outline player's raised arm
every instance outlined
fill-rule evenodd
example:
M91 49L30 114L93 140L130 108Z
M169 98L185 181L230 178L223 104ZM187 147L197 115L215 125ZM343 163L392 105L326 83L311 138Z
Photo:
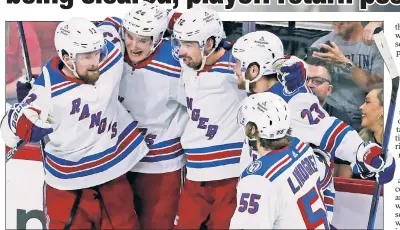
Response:
M39 115L43 112L47 113L49 111L42 111L49 107L50 99L43 86L36 85L24 99L19 103L14 104L3 119L1 124L2 136L7 146L13 148L20 139L26 142L36 142L41 140L45 136L53 131L52 125L49 123L50 119L42 120L42 116Z
M293 135L306 142L317 146L322 150L330 153L332 157L336 157L346 161L354 162L358 147L363 141L358 134L353 128L342 121L334 117L331 117L320 105L318 100L312 93L303 93L294 97L289 101L289 105L291 108L293 123Z
M122 27L123 19L122 19L118 17L108 17L99 23L97 27L98 27L99 31L103 33L105 39L109 41L115 45L116 47L120 49L123 54L124 50L123 37L123 32Z
M314 144L324 151L330 153L332 161L334 157L353 163L353 173L357 174L361 174L365 177L374 176L377 172L381 178L380 183L388 183L393 177L393 173L395 166L390 154L387 162L385 163L380 155L382 150L379 145L371 143L365 143L354 129L343 121L329 115L319 104L317 99L313 94L305 93L290 99L289 104L291 110L293 122L293 135L306 142Z
M290 94L295 92L299 90L303 87L307 80L307 63L295 56L290 56L288 55L281 58L278 57L273 63L273 66L279 75L278 80L284 85L284 89L286 93Z

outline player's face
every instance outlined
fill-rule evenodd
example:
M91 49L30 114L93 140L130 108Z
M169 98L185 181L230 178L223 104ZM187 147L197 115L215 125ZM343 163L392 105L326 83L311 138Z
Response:
M380 104L378 97L379 92L381 91L378 89L374 89L369 92L365 99L365 100L364 104L360 107L362 114L362 119L361 126L367 128L371 130L376 130L377 127L382 126L383 126L383 108Z
M97 51L93 51L93 52L77 54L76 57L76 71L80 78L87 84L94 84L98 79L100 75L99 67L100 59L101 52L99 50Z
M152 38L149 36L140 36L132 33L128 31L125 31L125 35L124 36L125 40L125 44L127 53L130 60L131 61L136 64L137 63L142 61L145 59L150 55L153 44Z
M307 86L312 89L314 93L318 98L321 105L325 104L327 98L330 94L333 88L329 80L329 75L327 70L325 67L319 66L309 65L308 68L308 77Z
M198 42L188 41L179 41L179 51L178 53L181 57L184 63L189 67L193 69L199 69L202 63L202 59L201 50Z

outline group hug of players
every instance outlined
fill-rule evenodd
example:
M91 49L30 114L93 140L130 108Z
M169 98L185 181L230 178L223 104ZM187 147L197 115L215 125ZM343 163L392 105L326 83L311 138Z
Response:
M353 172L365 177L375 176L381 185L391 181L395 170L395 162L390 154L384 163L379 145L364 142L351 127L324 111L310 89L306 87L307 65L295 56L284 56L282 43L278 37L268 31L259 31L246 34L233 44L226 42L222 22L216 12L204 7L194 7L177 16L158 5L143 1L135 6L123 18L109 17L96 26L86 18L75 18L59 23L55 33L56 57L50 59L34 82L18 83L17 91L22 101L13 105L1 122L1 134L8 147L15 147L20 140L41 143L45 173L45 181L43 197L47 229L198 229L202 226L212 229L294 229L329 229L333 214L335 191L333 184L333 156L352 163ZM163 38L168 25L175 18L171 39Z

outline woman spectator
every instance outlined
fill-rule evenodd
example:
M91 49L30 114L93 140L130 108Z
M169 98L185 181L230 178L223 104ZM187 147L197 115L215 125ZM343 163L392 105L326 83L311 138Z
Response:
M380 145L382 145L384 129L383 124L384 119L383 114L384 114L383 103L383 88L378 88L370 91L366 97L364 104L360 106L360 108L362 115L362 121L361 125L363 128L359 133L362 139L366 141L372 141Z
M377 88L372 90L371 90L365 98L365 102L360 107L361 112L362 116L361 126L362 128L359 133L360 137L365 141L371 141L377 143L378 145L382 145L383 135L384 132L383 127L383 116L384 112L383 107L383 88ZM360 175L352 175L352 169L347 165L342 164L337 168L335 169L336 173L335 175L340 177L361 179ZM374 180L374 177L368 179Z
M371 141L381 146L382 144L384 131L383 122L384 118L383 116L384 112L383 105L383 88L377 88L371 90L365 98L365 102L360 107L362 115L362 119L361 126L362 128L359 133L360 137L365 141ZM353 175L352 178L363 179L358 175ZM376 180L375 176L367 179L370 180ZM347 169L351 172L350 168Z

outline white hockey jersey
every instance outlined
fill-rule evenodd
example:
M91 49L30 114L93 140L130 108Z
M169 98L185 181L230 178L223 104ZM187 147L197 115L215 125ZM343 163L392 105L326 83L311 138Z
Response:
M59 57L52 58L44 67L44 71L35 81L33 88L30 93L36 94L37 98L31 105L41 108L39 104L50 103L53 133L49 134L49 140L44 147L44 155L45 181L54 188L62 190L75 190L95 186L112 180L126 173L148 153L148 149L140 132L130 115L118 100L118 94L123 65L123 58L121 52L111 42L106 42L108 57L100 65L100 79L93 85L85 84L80 80L74 77L66 76L60 69L62 62ZM44 72L46 68L51 78L51 100L45 90Z
M190 118L182 137L181 142L187 157L187 179L194 181L209 181L218 180L236 177L240 176L239 165L240 155L244 137L243 129L237 123L237 114L241 101L246 97L246 93L237 87L237 76L228 68L231 51L227 51L223 57L215 64L211 66L206 66L203 71L197 72L186 66L181 60L182 72L182 81L183 81L187 99L187 109Z
M288 104L291 112L292 119L291 120L292 135L307 143L310 143L331 154L332 161L334 157L350 162L355 161L355 157L359 146L363 141L355 130L350 126L334 117L330 117L328 113L320 106L317 98L307 86L303 86L295 93L290 95L286 95L283 89L283 85L278 82L267 91L280 95Z
M119 97L121 102L135 120L138 121L138 126L145 136L145 140L150 150L149 153L130 171L146 173L162 173L174 171L184 167L186 160L180 141L180 139L189 117L185 109L186 100L184 94L180 104L177 92L184 92L179 90L180 84L179 80L181 69L178 59L173 56L172 49L170 41L163 40L152 54L147 59L136 65L130 62L129 57L125 57L123 77L121 83ZM104 34L107 39L113 42L118 43L124 48L123 40L121 39L120 31L122 20L116 17L112 17L104 20L98 27Z
M292 136L296 137L305 142L315 146L323 151L328 152L331 156L331 166L325 169L326 173L323 180L323 191L326 204L328 208L329 220L332 220L334 208L335 189L333 183L333 169L334 165L333 161L335 157L351 162L355 160L358 147L362 142L362 140L354 129L345 123L334 117L330 117L328 113L320 106L317 98L307 86L303 86L295 93L288 95L284 92L284 88L282 84L278 82L267 91L277 94L282 97L288 103L291 113L292 121L291 119ZM248 166L256 156L249 149L247 143L243 148L243 153L241 157L241 164L240 168L242 169Z
M122 19L121 19L117 17L107 17L104 21L100 22L97 27L103 34L106 39L107 40L113 44L118 48L121 50L122 54L126 53L125 52L125 46L123 41L122 32L123 34L122 25Z
M292 138L292 144L284 149L276 150L257 159L242 172L237 188L237 207L230 223L230 229L329 229L330 224L327 219L326 209L321 192L319 176L316 157L310 146L300 141L296 138Z

